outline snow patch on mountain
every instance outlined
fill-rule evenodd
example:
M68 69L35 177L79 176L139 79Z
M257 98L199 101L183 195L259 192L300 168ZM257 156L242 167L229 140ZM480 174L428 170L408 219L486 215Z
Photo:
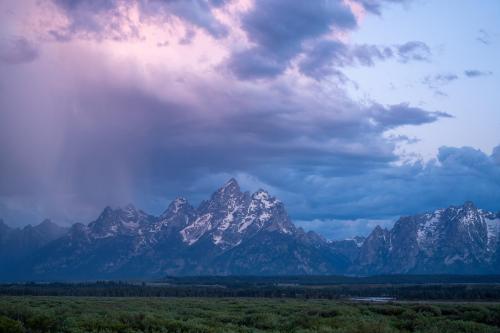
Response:
M212 195L210 200L203 202L195 213L196 217L192 220L187 222L187 226L180 231L183 241L189 245L193 245L205 236L212 240L213 244L223 249L227 249L238 245L245 239L267 228L288 234L293 232L293 227L288 219L280 201L273 197L267 192L263 190L259 190L251 195L247 192L241 192L237 181L232 179Z
M182 197L179 197L175 199L172 204L173 204L172 214L173 212L174 214L179 212L183 206L187 204L187 200L186 199Z
M191 245L198 241L206 232L212 229L212 224L211 222L212 216L211 212L206 214L199 217L191 224L186 227L180 231L181 235L182 235L183 241Z
M352 238L348 238L344 240L346 241L350 241L354 242L354 243L357 248L361 248L361 247L366 239L365 237L357 236L356 236Z
M435 244L438 238L438 228L441 222L441 217L444 209L439 209L432 213L425 214L421 219L417 231L417 236L416 240L419 247L424 249Z
M484 220L486 224L487 230L487 236L488 250L493 251L494 251L496 246L498 245L500 236L500 217L496 217L489 215L491 216L487 216Z

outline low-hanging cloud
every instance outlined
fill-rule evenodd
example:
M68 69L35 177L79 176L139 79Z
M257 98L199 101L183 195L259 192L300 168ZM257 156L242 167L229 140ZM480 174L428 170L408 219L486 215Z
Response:
M320 86L305 86L284 80L257 85L250 89L236 81L223 81L215 87L212 79L180 82L166 75L163 79L190 92L197 100L185 100L174 91L157 96L144 89L141 80L118 84L112 80L86 79L88 72L115 72L107 67L93 67L96 62L87 55L88 66L71 66L70 82L62 73L55 82L62 81L77 89L66 90L39 80L30 94L36 106L16 98L26 80L17 76L8 90L2 91L1 106L3 110L0 135L4 143L0 149L9 162L0 166L0 197L12 197L14 191L21 199L44 193L44 205L47 214L55 214L61 204L76 215L78 205L95 213L102 205L174 196L182 193L209 174L248 174L259 178L283 167L327 175L347 173L356 174L397 160L392 141L384 138L384 132L400 126L431 123L450 115L404 104L385 106L378 104L365 106L351 100L339 89L329 97L316 98L322 94ZM22 135L26 119L30 119L28 136ZM50 91L57 104L45 98ZM275 180L267 179L266 183L274 187ZM42 113L51 115L35 121ZM46 72L55 72L50 65ZM24 154L16 152L22 147ZM149 202L147 208L155 210ZM196 200L202 194L194 194Z

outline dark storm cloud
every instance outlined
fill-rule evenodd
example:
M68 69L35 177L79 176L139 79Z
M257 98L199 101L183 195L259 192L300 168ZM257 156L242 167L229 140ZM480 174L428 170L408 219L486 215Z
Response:
M350 9L341 1L333 0L321 1L315 0L306 2L281 0L257 0L252 10L242 18L242 26L251 41L264 49L269 51L284 59L288 59L300 51L302 42L308 39L320 36L332 30L336 31L356 28L356 20Z
M234 53L232 55L228 60L227 65L230 70L240 79L255 79L271 77L275 77L285 71L288 66L288 63L278 58L273 54L263 49L257 48Z
M239 78L271 77L281 73L288 67L290 61L302 51L305 42L331 32L337 32L354 29L357 25L356 19L350 8L345 5L343 1L336 0L318 1L320 0L308 1L266 0L257 0L253 9L242 18L242 28L246 33L249 39L255 46L243 52L239 52L232 55L228 62L229 66Z
M499 212L500 188L500 166L498 159L498 146L490 156L478 150L468 147L459 148L447 147L440 148L437 159L428 163L417 162L398 165L385 164L366 172L361 171L351 175L327 176L317 172L312 178L305 173L287 173L294 176L286 177L286 171L281 170L282 180L268 179L271 184L278 184L287 188L287 202L292 211L294 218L305 221L338 219L349 220L362 218L369 219L382 219L428 211L434 209L462 203L472 199L479 207ZM316 194L313 196L294 196L295 191Z
M411 215L462 203L472 199L479 207L493 211L499 211L500 191L500 146L497 146L490 156L478 150L468 147L457 148L449 147L440 148L437 159L428 163L405 164L398 166L386 166L375 169L371 172L361 173L351 176L322 178L320 174L317 180L290 182L288 186L290 193L288 202L296 219L300 219L300 225L308 230L314 230L336 240L357 235L367 235L377 224L391 226L394 220L402 215ZM302 198L294 197L292 193L300 188L307 192L324 193L324 196ZM313 214L301 214L308 208ZM338 191L339 187L346 190Z
M435 162L403 163L395 149L402 142L411 143L416 140L392 132L403 126L419 126L446 120L450 114L402 103L385 106L374 102L363 104L352 100L342 88L285 73L294 66L305 75L318 79L327 75L342 76L340 69L349 66L372 66L380 61L424 61L430 59L431 49L422 42L415 41L400 45L353 45L331 40L337 32L351 32L357 24L352 12L342 1L308 1L262 0L241 18L241 26L252 44L246 49L231 50L221 41L220 49L230 55L226 65L241 79L275 78L275 80L241 81L196 60L176 63L175 54L163 59L163 55L130 51L125 58L105 43L72 43L73 38L88 38L90 42L104 38L125 39L139 33L121 10L133 2L122 0L77 0L55 2L69 20L69 27L51 33L66 44L48 43L44 45L58 57L40 59L28 67L38 66L31 72L22 66L3 66L0 81L0 214L8 223L27 224L50 216L59 222L88 222L105 206L132 202L152 213L160 213L176 195L186 196L195 204L233 175L243 182L245 189L267 188L285 202L293 219L310 220L371 218L380 219L473 200L481 207L498 210L500 199L500 146L489 155L471 148L442 148ZM210 14L211 6L223 6L225 1L142 0L138 4L142 20L180 18L188 23L185 41L197 52L192 32L201 29L216 38L223 38L227 29ZM368 11L378 13L386 1L358 0ZM450 82L455 78L444 76L437 81ZM32 59L24 55L8 59ZM166 45L161 37L158 46Z
M469 78L474 78L484 76L489 76L493 74L491 71L483 71L472 69L464 71L464 74Z
M139 83L119 84L104 80L78 80L70 85L78 88L67 91L63 89L58 97L52 91L59 91L43 80L34 81L30 101L15 97L24 85L23 77L17 77L6 90L0 91L0 106L4 111L0 116L0 154L5 157L0 165L0 197L5 217L11 217L19 202L39 201L38 206L45 207L40 217L89 219L107 204L137 202L154 213L165 208L167 199L182 193L196 201L208 194L195 186L203 180L215 175L247 174L283 190L285 201L289 199L286 193L291 187L281 182L282 176L291 173L291 183L306 179L306 174L319 174L327 177L359 174L397 160L393 141L383 138L384 131L400 126L430 123L448 115L411 107L405 104L390 106L373 105L366 107L350 100L339 91L330 97L316 98L313 88L306 91L283 81L253 89L242 89L235 83L215 87L212 82L180 83L203 103L193 103L178 100L176 93L159 98L143 90ZM213 182L203 190L210 191L219 184ZM76 74L89 69L72 67ZM57 102L45 99L51 95Z
M210 11L212 7L222 6L226 1L186 0L141 0L137 2L128 0L52 0L66 15L70 22L66 28L59 30L53 30L49 32L57 41L67 41L75 37L122 40L133 37L139 37L138 27L133 24L125 11L135 4L140 9L141 19L146 20L153 18L160 18L166 20L173 16L180 18L186 22L202 29L216 38L224 37L227 33L227 28L214 18Z
M39 51L37 47L30 41L23 37L17 36L10 36L12 37L2 38L0 36L0 62L2 63L14 65L17 64L28 63L34 61L39 55Z
M332 62L352 63L354 58L363 65L372 65L375 58L386 58L392 56L392 49L368 45L361 45L347 52L346 46L334 41L325 41L318 43L311 56L304 48L306 43L312 40L317 39L327 34L353 30L357 27L357 21L351 9L343 1L337 0L290 1L284 0L257 0L252 10L242 18L242 28L254 46L244 51L235 52L228 60L227 64L230 70L238 77L242 79L250 79L274 77L284 72L289 66L291 60L304 51L307 58L301 65L301 71L317 78L333 74L344 79L343 75L338 69L321 66L330 61L325 58L332 55ZM413 45L405 45L400 53L402 61L417 60L425 56L425 50L420 49L426 44ZM396 0L360 0L361 5L369 11L378 13L383 2L405 2ZM326 72L322 72L318 67L322 68Z

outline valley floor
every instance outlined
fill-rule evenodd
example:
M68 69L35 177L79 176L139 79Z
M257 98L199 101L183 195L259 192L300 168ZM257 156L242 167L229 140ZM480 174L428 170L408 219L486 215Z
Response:
M334 301L330 300L239 298L121 298L0 296L0 332L125 332L282 332L343 332L347 333L424 332L446 333L469 332L500 332L500 304L446 303L419 304L403 303L373 304Z

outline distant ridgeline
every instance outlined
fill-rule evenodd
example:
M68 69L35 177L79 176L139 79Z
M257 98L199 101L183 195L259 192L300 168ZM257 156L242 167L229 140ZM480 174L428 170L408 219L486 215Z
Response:
M348 275L409 274L500 274L500 214L477 209L470 201L463 205L399 219L391 230L376 227L368 237L339 241L328 241L314 232L306 232L294 225L287 214L283 203L262 190L252 193L242 192L235 180L231 179L196 209L183 198L176 198L158 218L129 205L118 209L106 208L97 219L87 225L77 223L67 230L47 221L35 227L28 226L22 229L12 229L0 221L0 281L88 281L117 279L128 280L134 279L147 280L160 279L166 276L207 276Z

